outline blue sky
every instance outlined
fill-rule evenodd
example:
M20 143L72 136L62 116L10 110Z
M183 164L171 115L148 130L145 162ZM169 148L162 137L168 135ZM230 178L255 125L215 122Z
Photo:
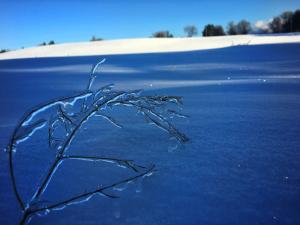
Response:
M242 19L246 19L253 23L259 20L267 20L287 10L294 10L300 7L300 0L196 0L167 0L163 1L153 0L81 0L0 0L0 25L1 29L0 38L0 49L5 48L14 49L23 47L35 46L44 41L54 40L59 43L68 42L87 41L94 35L106 39L148 37L157 30L168 30L176 36L183 36L183 26L191 24L196 25L200 32L206 23L222 24L225 28L229 21L237 21Z

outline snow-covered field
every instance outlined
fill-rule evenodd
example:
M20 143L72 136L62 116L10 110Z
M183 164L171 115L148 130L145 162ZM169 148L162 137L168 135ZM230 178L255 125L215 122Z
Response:
M182 113L188 115L189 119L177 118L171 119L177 127L189 137L190 141L183 145L175 145L165 132L148 125L132 110L105 110L125 127L121 129L98 117L86 123L73 142L67 153L93 155L131 159L143 165L155 164L157 171L151 176L123 187L112 190L106 194L121 196L115 200L98 195L81 204L73 204L61 210L57 209L33 217L29 224L79 225L83 224L146 225L207 225L300 224L300 173L299 153L300 139L300 44L299 35L290 35L217 37L212 38L152 39L69 44L33 48L1 54L0 58L28 58L26 59L0 60L0 149L6 149L14 128L25 112L35 106L60 97L74 95L85 90L92 65L105 57L106 61L98 72L93 87L114 83L117 90L144 89L143 95L177 95L183 97ZM60 166L36 207L40 207L92 189L97 185L108 182L126 174L126 169L103 163L73 161ZM24 199L29 198L51 164L54 152L48 149L47 135L42 130L15 152L15 169L17 184ZM21 216L20 208L13 193L8 171L8 152L0 151L0 224L10 225L17 224ZM96 56L64 57L53 57L58 56L92 54Z
M300 33L292 33L290 34L279 34L257 35L241 35L231 36L209 37L181 38L148 38L99 41L93 42L71 43L59 44L48 46L42 46L22 49L5 53L0 55L0 59L30 58L43 57L79 56L98 55L127 54L147 53L170 52L177 52L199 50L211 49L242 45L257 45L268 44L291 43L295 43L300 42Z

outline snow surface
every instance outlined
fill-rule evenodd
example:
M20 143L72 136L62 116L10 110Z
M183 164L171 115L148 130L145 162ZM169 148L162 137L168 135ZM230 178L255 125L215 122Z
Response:
M295 43L300 42L300 33L292 33L290 34L280 34L258 35L242 35L230 36L208 37L180 38L145 38L133 39L109 40L90 42L70 43L58 44L54 45L33 47L0 54L0 60L9 59L25 58L48 57L80 56L97 55L133 54L142 53L176 52L199 50L212 49L234 46L241 45L255 45L268 44L291 43Z
M189 119L178 118L171 121L191 139L183 146L176 146L165 133L148 124L131 109L107 108L106 112L124 126L121 130L100 117L96 117L85 125L70 147L69 153L113 157L133 160L142 165L155 164L157 171L151 176L107 193L121 197L115 200L96 195L87 202L69 206L63 210L44 212L44 216L34 216L28 225L79 225L83 224L96 225L103 224L126 225L195 225L202 224L207 225L300 224L300 209L299 198L300 176L299 150L300 142L300 43L287 44L245 45L217 49L186 52L98 56L43 58L0 61L0 150L0 205L0 220L0 224L11 225L18 224L21 213L14 195L8 171L7 145L15 126L24 113L33 107L61 97L76 95L86 89L92 66L105 57L107 61L100 67L93 85L95 89L107 84L114 83L117 90L145 88L144 95L177 95L183 97L182 113L188 115ZM40 201L40 205L68 198L78 193L91 190L98 185L108 184L128 175L130 171L106 162L91 163L87 161L72 160L60 166ZM17 184L23 198L29 198L51 164L54 152L48 148L47 129L40 129L15 152Z

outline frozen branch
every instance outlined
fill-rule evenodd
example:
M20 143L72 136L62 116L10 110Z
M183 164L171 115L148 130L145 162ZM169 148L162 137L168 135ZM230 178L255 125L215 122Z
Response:
M43 211L62 209L70 205L84 202L88 200L96 194L100 194L110 198L118 197L107 193L105 191L126 183L132 182L140 178L151 175L154 169L154 165L148 168L137 164L131 160L125 159L119 159L111 157L89 156L74 155L66 153L82 126L90 120L93 116L97 116L107 120L116 127L120 128L124 127L110 116L104 113L107 107L120 106L128 106L133 107L144 116L148 123L152 124L166 132L172 137L182 143L187 142L188 138L175 127L168 119L170 117L179 117L186 118L186 116L168 107L172 104L176 106L182 105L182 101L181 97L175 96L141 96L142 90L124 91L114 91L112 84L107 85L95 91L91 91L93 83L96 77L95 73L98 67L106 61L104 59L95 65L92 69L86 91L74 96L56 99L47 103L34 108L26 113L14 130L8 146L9 156L9 167L13 190L23 214L20 224L25 224L33 215L38 214ZM98 161L114 163L119 166L132 170L136 175L106 186L99 186L91 191L80 194L59 202L41 206L38 202L42 202L40 198L47 188L53 177L58 169L66 160L75 160ZM48 144L50 148L56 150L56 154L52 164L38 186L29 202L24 202L18 189L14 168L13 156L20 144L30 139L37 131L46 128L48 133Z

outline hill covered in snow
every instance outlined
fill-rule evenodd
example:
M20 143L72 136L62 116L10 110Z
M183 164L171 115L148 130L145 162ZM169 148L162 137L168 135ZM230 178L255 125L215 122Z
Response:
M101 55L130 54L169 52L178 52L199 50L220 48L241 45L256 45L267 44L290 43L295 43L300 42L300 33L291 33L289 34L279 34L257 35L241 35L229 36L207 37L181 38L143 38L131 39L109 40L90 42L86 42L68 43L44 46L40 46L22 49L8 52L0 54L0 60L10 59L25 58L54 57Z

